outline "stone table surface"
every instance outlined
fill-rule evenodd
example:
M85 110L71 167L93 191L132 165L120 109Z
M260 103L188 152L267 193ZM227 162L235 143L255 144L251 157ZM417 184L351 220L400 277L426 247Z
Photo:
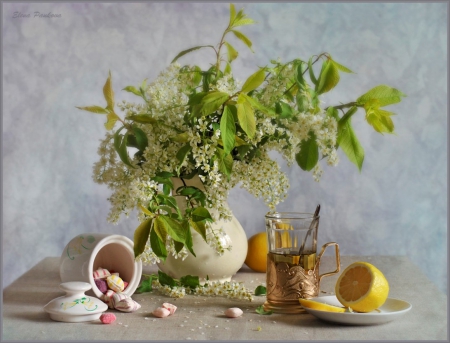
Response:
M412 309L392 322L368 326L349 326L322 321L310 314L301 314L291 315L285 314L259 315L254 310L265 301L265 296L255 296L252 302L244 300L190 295L175 300L156 291L131 296L142 306L137 312L125 313L114 310L107 310L116 314L117 318L115 323L108 325L102 324L99 320L81 323L66 323L52 321L43 308L49 301L65 294L60 290L59 257L45 258L4 290L2 309L3 315L2 340L47 340L103 340L107 341L116 340L222 340L229 341L254 340L258 341L269 340L431 340L448 340L447 295L440 291L406 256L341 256L341 271L353 262L366 261L375 265L383 272L390 284L389 298L401 299L412 304ZM244 282L247 288L253 290L259 285L265 283L265 274L253 272L244 265L238 273L233 277L233 281ZM175 304L178 308L174 315L162 319L153 317L152 311L166 301ZM332 295L339 274L323 278L321 284L321 295ZM224 316L224 310L231 307L240 307L244 313L240 318L230 319ZM321 267L321 273L332 270L333 258L324 255ZM151 273L157 270L153 267L144 267L144 273Z

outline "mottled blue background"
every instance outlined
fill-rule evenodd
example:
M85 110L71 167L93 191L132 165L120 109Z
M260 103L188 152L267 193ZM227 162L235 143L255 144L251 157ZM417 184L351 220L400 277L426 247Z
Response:
M339 242L343 255L408 255L443 292L447 289L447 3L239 3L258 24L241 29L254 43L254 54L234 38L230 41L241 53L234 67L235 75L242 81L259 67L278 57L285 61L299 57L307 60L311 55L327 51L339 62L351 68L357 74L344 74L336 90L324 98L324 106L351 101L374 86L383 83L398 88L409 96L401 103L393 106L396 135L379 135L366 123L362 110L355 115L353 122L366 156L361 174L343 155L337 168L325 167L321 183L314 182L312 176L296 168L282 167L288 172L292 186L287 200L278 210L313 211L318 202L322 205L319 244L332 240ZM104 105L102 87L111 69L116 99L131 99L130 94L120 91L126 85L138 85L145 78L153 79L179 51L197 45L217 43L228 22L228 3L149 3L126 3L3 3L3 10L3 212L3 287L7 285L46 256L59 256L65 244L74 236L82 232L113 232L132 237L137 222L135 218L125 219L116 227L106 222L110 191L92 181L91 176L99 141L104 135L104 117L77 110L75 106ZM228 202L249 236L264 229L265 205L241 189L233 189ZM184 57L182 63L197 63L204 67L215 59L209 50L200 50ZM58 18L34 18L35 11L62 15ZM31 14L29 18L14 18L14 13Z

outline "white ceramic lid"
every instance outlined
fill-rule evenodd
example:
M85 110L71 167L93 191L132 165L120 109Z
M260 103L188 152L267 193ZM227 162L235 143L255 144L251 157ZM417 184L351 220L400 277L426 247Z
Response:
M85 295L85 292L91 289L91 285L89 283L81 282L68 282L60 284L60 288L66 292L66 295L52 300L48 304L44 306L44 310L50 314L50 318L56 321L69 322L81 322L97 320L103 312L107 310L108 306L103 302L97 298Z

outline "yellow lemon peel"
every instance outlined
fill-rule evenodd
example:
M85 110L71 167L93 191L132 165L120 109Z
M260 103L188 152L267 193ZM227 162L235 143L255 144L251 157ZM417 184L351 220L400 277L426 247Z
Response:
M335 312L344 312L347 310L343 307L339 307L335 306L309 299L299 299L300 304L304 307L320 311Z

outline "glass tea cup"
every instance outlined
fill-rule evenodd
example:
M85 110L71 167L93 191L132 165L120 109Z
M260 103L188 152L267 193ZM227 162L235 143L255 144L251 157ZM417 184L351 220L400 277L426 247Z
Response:
M307 299L319 296L321 278L338 273L340 269L340 257L338 244L334 242L325 243L317 256L317 240L319 221L320 216L310 213L288 212L268 213L265 217L268 249L266 279L267 287L267 299L263 306L266 311L270 310L279 313L301 313L306 312L299 302L300 298ZM323 254L328 246L335 246L336 270L319 275L320 260Z

